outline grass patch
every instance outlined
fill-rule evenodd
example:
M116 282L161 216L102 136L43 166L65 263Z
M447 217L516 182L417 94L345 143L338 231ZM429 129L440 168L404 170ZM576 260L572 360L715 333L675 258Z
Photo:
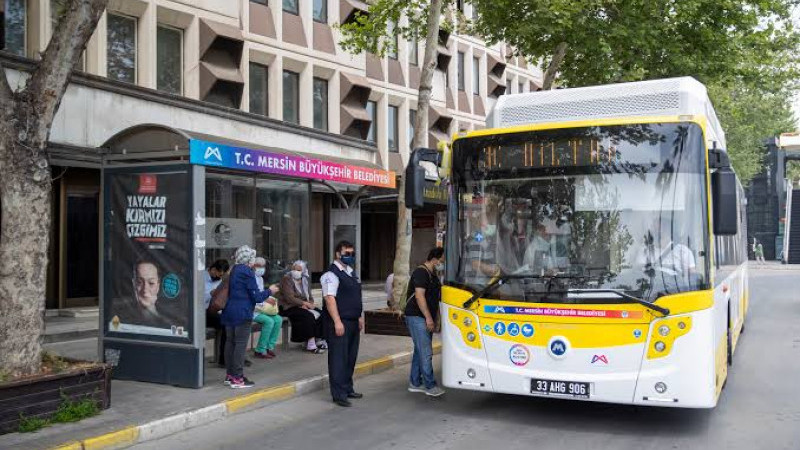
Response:
M73 401L64 395L63 399L58 409L51 419L54 423L66 423L79 421L92 416L97 415L100 411L95 401L91 398L85 397L77 401Z
M75 401L62 394L62 401L57 410L50 418L44 419L36 417L27 417L21 414L18 429L19 432L35 432L47 426L57 423L67 423L76 422L99 414L100 410L95 400L90 397L85 397Z
M60 373L65 371L69 369L70 364L62 358L50 352L44 351L42 354L42 360L43 368L48 371L52 373Z
M36 417L25 417L20 412L20 419L18 429L19 432L26 433L31 432L35 432L49 425L50 424L49 420Z

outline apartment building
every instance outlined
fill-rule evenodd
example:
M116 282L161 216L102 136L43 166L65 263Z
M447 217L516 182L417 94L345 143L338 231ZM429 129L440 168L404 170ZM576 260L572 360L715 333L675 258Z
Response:
M188 159L191 142L212 143L222 148L246 149L294 158L304 158L399 175L409 154L424 44L396 38L396 50L385 57L348 54L338 47L337 23L346 23L367 10L366 2L354 0L111 0L80 60L53 127L50 146L54 180L54 212L48 309L97 304L99 237L101 226L101 172L111 161L153 161L163 158ZM377 280L389 275L394 249L396 194L393 183L366 185L361 180L325 180L309 175L249 170L245 167L208 167L205 173L205 213L209 221L225 222L231 238L217 245L209 225L205 261L230 255L233 247L247 242L268 258L273 278L295 259L308 260L313 273L324 271L335 241L346 236L361 246L359 265L363 279ZM428 131L430 146L457 132L481 128L498 95L538 90L542 73L503 44L488 46L477 37L440 32L437 61ZM0 56L12 82L20 82L48 41L66 5L66 0L1 0ZM435 205L415 216L415 246L422 254L441 234L441 217ZM460 1L456 4L466 17L473 15L471 4Z

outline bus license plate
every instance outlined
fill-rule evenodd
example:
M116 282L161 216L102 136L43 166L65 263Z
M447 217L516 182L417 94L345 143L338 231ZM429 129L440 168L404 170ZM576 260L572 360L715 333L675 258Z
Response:
M556 380L531 379L531 394L566 396L580 398L589 398L590 394L590 383L585 382L560 381Z

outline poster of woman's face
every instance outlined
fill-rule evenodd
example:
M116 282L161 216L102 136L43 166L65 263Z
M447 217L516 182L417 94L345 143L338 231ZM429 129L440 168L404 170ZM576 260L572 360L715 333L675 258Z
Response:
M109 203L107 213L110 218L108 233L106 269L105 314L108 332L185 338L189 336L192 294L190 229L191 201L187 188L190 178L188 172L173 173L112 173L107 176Z

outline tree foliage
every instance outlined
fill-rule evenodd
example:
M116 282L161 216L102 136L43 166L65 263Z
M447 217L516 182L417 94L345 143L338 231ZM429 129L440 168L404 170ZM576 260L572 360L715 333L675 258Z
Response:
M472 0L480 13L474 27L475 31L493 42L505 42L516 48L518 52L547 67L559 45L566 45L566 52L558 70L560 84L568 87L688 75L693 76L704 82L740 80L748 84L759 83L766 88L776 92L797 75L797 48L799 40L790 17L797 0L610 0Z
M734 168L743 184L747 184L762 169L765 150L764 140L784 132L794 131L797 122L790 105L791 97L785 92L770 93L743 83L728 85L714 84L709 86L709 93L723 128L726 132L727 148Z
M377 0L370 2L368 14L357 14L356 19L349 23L337 25L343 35L338 45L344 50L354 54L366 52L382 57L396 48L394 39L390 39L396 35L408 41L424 40L427 32L428 9L431 2L424 0ZM452 8L452 1L441 1L440 16L446 18L452 16L449 12ZM440 25L445 29L452 30L453 25L452 21L446 21Z

